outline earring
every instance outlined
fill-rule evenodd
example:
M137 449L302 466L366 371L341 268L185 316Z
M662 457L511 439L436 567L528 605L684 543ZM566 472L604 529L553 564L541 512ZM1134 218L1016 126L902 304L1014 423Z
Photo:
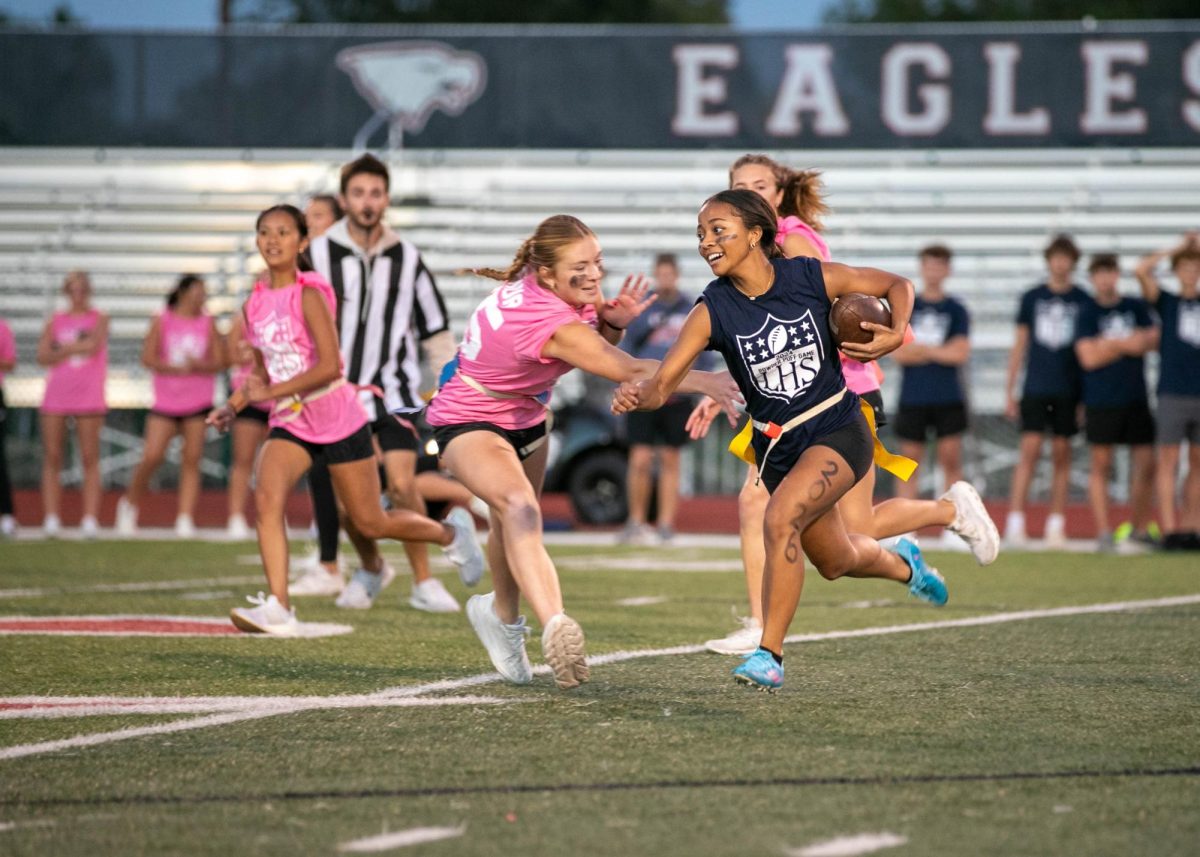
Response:
M750 247L752 249L756 248L757 246L757 242L751 242Z

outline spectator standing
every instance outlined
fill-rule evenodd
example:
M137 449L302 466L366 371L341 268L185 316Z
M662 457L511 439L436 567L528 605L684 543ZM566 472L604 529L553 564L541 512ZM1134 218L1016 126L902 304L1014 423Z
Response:
M419 435L409 418L424 407L421 391L421 359L424 355L433 375L454 357L456 349L441 295L417 248L394 232L384 220L389 201L390 175L387 166L368 153L342 167L339 202L346 215L310 244L309 253L314 269L330 283L337 298L336 320L346 379L361 390L360 400L368 412L374 442L380 451L386 478L386 494L393 508L404 508L423 516L426 506L416 487L415 475L420 446ZM337 606L366 609L395 575L372 542L346 527L362 562L338 598ZM430 572L427 547L422 543L403 543L413 574L412 606L435 612L448 612L460 609L455 599Z
M910 325L915 340L902 346L891 356L903 367L895 432L901 440L901 454L918 462L924 458L928 436L932 433L935 439L936 460L942 472L944 490L962 478L962 438L968 424L966 405L961 373L970 356L970 319L966 307L958 300L945 294L944 284L951 272L952 251L944 245L935 244L923 248L918 255L921 288L915 299ZM912 499L918 495L917 482L897 480L897 496Z
M205 311L206 289L202 278L194 273L181 276L167 298L167 306L152 322L143 346L142 362L152 373L154 400L146 421L142 459L135 470L125 495L117 503L117 532L125 536L136 533L139 504L148 490L150 479L164 461L169 443L177 435L182 435L183 443L179 469L178 504L175 531L180 538L195 537L194 513L200 487L200 467L206 430L205 418L212 409L215 391L215 377L225 366L223 341L216 331L214 318Z
M1163 543L1166 549L1200 549L1200 233L1190 231L1176 248L1151 254L1141 259L1136 272L1144 298L1157 312L1161 321L1160 346L1160 372L1157 389L1157 497L1164 536ZM1179 295L1162 289L1155 274L1159 261L1170 256L1171 268L1179 283ZM1182 462L1182 444L1188 442L1187 474L1183 481L1182 503L1177 502L1176 496Z
M86 272L74 271L66 276L62 287L70 303L68 311L54 313L43 329L37 348L37 362L48 368L44 397L39 414L43 456L41 486L44 508L43 529L46 536L55 538L61 531L60 509L61 491L60 478L68 420L73 420L83 473L83 510L81 529L84 538L95 538L98 530L97 518L101 501L100 433L107 410L104 392L107 371L109 318L91 306L92 285Z
M1057 235L1044 250L1047 272L1046 280L1023 294L1016 321L1015 341L1009 357L1006 384L1006 416L1013 421L1019 418L1020 436L1018 462L1013 477L1010 508L1005 530L1006 539L1014 545L1023 545L1026 539L1025 510L1034 473L1041 454L1044 434L1051 433L1052 477L1049 512L1043 536L1048 547L1062 547L1065 543L1065 508L1069 487L1071 459L1071 438L1078 432L1077 411L1080 401L1080 371L1074 348L1079 315L1092 299L1071 279L1081 253L1069 235ZM1016 380L1023 364L1025 372L1019 403L1016 394Z
M1075 349L1083 374L1083 400L1085 407L1085 435L1090 447L1089 497L1101 552L1141 552L1140 543L1148 540L1153 506L1155 424L1149 407L1143 356L1157 345L1157 331L1145 301L1118 294L1119 264L1116 254L1094 254L1088 268L1095 300L1081 312ZM1132 537L1115 544L1108 514L1108 485L1115 445L1128 445L1131 450L1131 475Z
M654 467L656 457L658 464L657 504L657 538L663 542L670 542L674 535L674 524L679 501L680 449L689 440L685 424L693 406L690 396L673 395L659 411L631 412L627 417L627 433L630 446L627 476L629 515L622 537L627 542L650 542L654 535L647 523L651 493L654 487ZM620 347L636 358L660 361L677 338L694 304L694 298L678 289L679 267L675 254L665 253L656 257L654 267L656 302L630 323Z
M6 451L7 413L3 390L4 375L15 368L17 361L14 337L8 324L0 317L0 538L10 538L15 534L16 526L11 484L8 472Z

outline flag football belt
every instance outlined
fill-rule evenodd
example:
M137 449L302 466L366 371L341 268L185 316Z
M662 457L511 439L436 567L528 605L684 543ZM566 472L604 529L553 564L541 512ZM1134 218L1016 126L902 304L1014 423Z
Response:
M323 397L348 384L347 378L341 377L303 396L293 395L277 401L270 415L281 425L289 423L299 417L305 405ZM363 385L351 384L356 392L369 391L374 395L382 399L384 395L382 389L375 385Z
M753 431L758 430L771 440L764 454L764 467L766 459L779 439L786 432L804 423L840 402L848 391L844 389L781 425L771 422L748 421L730 443L728 449L734 455L752 465L757 464L752 442ZM860 400L860 406L870 428L874 447L873 454L873 463L905 481L909 479L918 466L912 459L890 453L878 438L873 408L864 400Z
M477 380L463 372L461 368L457 370L457 374L467 386L478 392L491 398L504 400L513 399L527 399L535 402L544 409L546 414L545 431L543 435L517 450L520 457L525 458L540 447L549 437L553 424L553 411L535 396L527 394L502 392L490 389Z

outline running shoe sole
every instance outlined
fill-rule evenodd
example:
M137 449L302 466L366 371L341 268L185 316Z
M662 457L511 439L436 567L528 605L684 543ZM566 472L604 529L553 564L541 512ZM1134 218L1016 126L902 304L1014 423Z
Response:
M552 668L557 686L561 689L570 689L589 680L590 670L586 662L585 642L582 629L576 621L563 613L552 619L543 636L542 645L544 659Z

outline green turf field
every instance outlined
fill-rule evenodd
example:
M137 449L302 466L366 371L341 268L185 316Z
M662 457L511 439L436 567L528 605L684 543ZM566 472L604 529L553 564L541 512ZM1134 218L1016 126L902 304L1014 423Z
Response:
M543 673L524 689L497 682L463 615L430 616L404 606L409 582L402 575L370 612L340 611L322 599L298 599L301 620L351 624L354 634L318 639L7 636L0 638L0 855L335 854L361 839L416 828L452 828L454 837L381 853L610 855L819 854L814 845L841 837L890 834L884 855L1182 855L1200 852L1200 596L1200 561L1194 556L1005 555L989 570L958 554L931 555L948 579L952 600L940 610L912 601L898 585L848 580L830 584L811 573L793 633L817 637L786 648L787 688L774 697L736 686L728 676L737 659L695 652L649 654L649 650L691 646L732 629L730 607L745 600L734 549L591 547L552 547L561 565L568 610L582 623L592 656L624 653L593 666L591 684L564 694ZM132 614L217 617L259 588L248 544L0 543L0 617ZM18 718L15 697L203 697L212 711ZM1065 607L1153 601L1136 609L1047 613ZM467 594L454 577L443 578L461 601ZM627 597L655 601L641 606L620 606ZM530 657L541 662L536 633Z

